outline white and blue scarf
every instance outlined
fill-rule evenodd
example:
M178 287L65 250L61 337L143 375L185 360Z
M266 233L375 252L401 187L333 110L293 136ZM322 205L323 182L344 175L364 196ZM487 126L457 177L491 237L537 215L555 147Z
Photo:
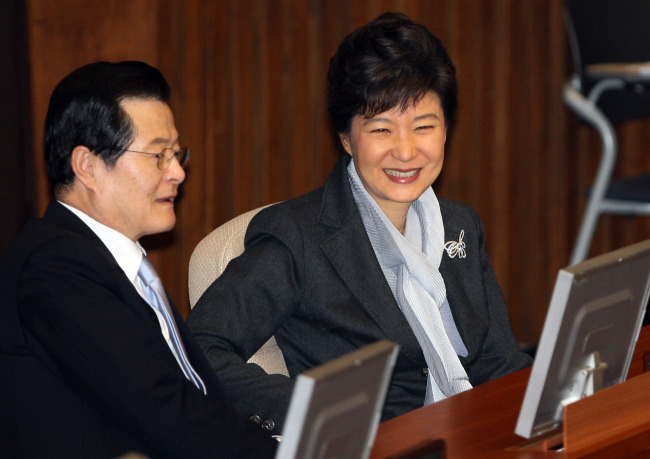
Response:
M413 331L422 349L429 369L425 405L472 388L467 375L450 340L445 325L445 321L453 335L457 350L463 355L467 353L451 317L444 281L438 269L442 258L444 246L444 229L438 200L431 187L409 206L404 234L400 233L389 220L374 199L368 194L359 177L352 159L347 168L354 198L373 248L384 274L401 310Z

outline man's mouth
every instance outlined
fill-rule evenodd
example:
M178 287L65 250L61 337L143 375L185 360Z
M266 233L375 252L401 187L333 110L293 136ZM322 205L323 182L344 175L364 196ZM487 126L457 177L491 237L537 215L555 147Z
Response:
M167 196L167 197L156 199L156 202L165 203L172 203L174 202L175 196Z

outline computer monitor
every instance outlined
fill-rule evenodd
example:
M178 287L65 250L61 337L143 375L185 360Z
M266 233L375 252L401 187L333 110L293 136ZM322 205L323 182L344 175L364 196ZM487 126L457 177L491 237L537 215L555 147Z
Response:
M595 391L625 381L642 323L650 291L650 239L588 260L559 271L531 373L515 430L516 434L526 438L534 437L555 429L562 424L564 406L591 394Z
M386 394L399 348L396 344L386 340L381 340L300 374L297 378L290 403L280 445L275 459L367 458L373 445Z

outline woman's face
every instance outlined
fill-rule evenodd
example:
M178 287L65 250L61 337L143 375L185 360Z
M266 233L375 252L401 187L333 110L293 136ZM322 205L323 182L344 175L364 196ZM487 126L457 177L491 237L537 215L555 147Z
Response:
M403 111L397 107L368 119L359 115L353 118L349 134L340 134L343 147L353 157L357 172L365 188L392 222L401 230L400 225L395 220L405 219L408 208L437 178L443 165L446 136L446 125L439 97L435 92L429 92L414 105Z

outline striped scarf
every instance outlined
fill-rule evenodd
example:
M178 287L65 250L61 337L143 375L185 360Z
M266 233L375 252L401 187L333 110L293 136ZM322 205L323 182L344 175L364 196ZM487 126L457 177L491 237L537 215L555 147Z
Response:
M472 388L471 384L446 331L441 309L449 309L444 281L439 271L444 245L444 227L437 197L430 186L410 207L407 216L405 231L403 236L388 219L374 199L369 195L362 184L352 160L347 167L353 195L365 228L384 274L401 310L414 333L422 349L429 369L425 405Z

